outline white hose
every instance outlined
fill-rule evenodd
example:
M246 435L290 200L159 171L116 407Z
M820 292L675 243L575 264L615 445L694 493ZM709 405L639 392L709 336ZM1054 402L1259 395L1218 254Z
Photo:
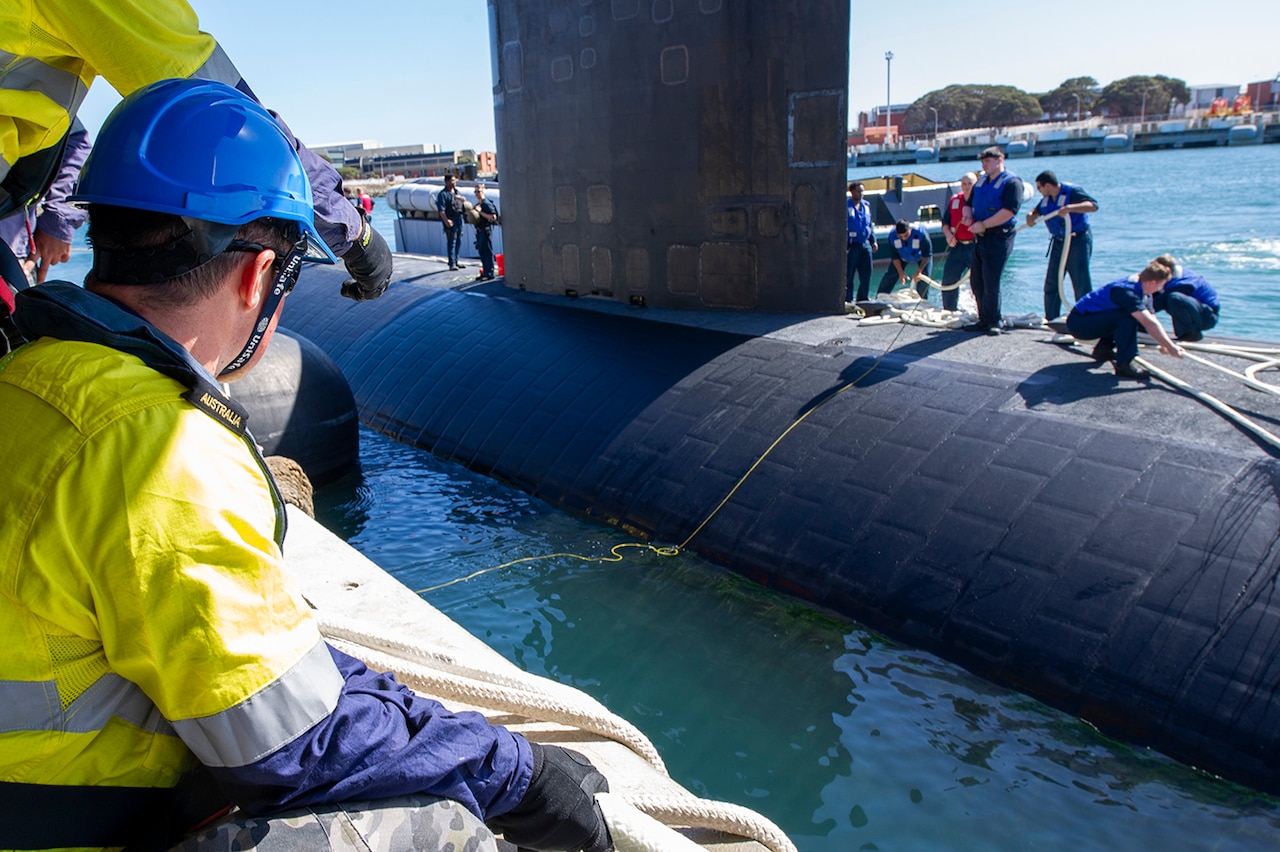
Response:
M1241 414L1228 404L1207 393L1201 391L1173 375L1154 366L1141 357L1136 357L1134 361L1149 370L1153 376L1194 397L1222 414L1230 420L1255 435L1274 449L1280 450L1280 436L1277 436Z
M1062 316L1068 314L1074 306L1075 301L1072 296L1068 296L1066 288L1066 268L1072 239L1071 222L1069 217L1065 217L1064 230L1065 234L1057 273L1058 279L1058 287L1062 309Z

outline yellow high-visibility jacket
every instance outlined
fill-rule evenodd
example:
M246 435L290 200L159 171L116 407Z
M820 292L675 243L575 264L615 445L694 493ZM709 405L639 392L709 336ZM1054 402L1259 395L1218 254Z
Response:
M173 787L199 761L212 767L245 765L280 748L326 717L336 704L343 682L304 603L286 579L276 538L284 532L267 475L243 437L181 397L186 388L132 356L97 344L40 338L0 361L0 462L4 479L0 541L0 781L26 784L142 788Z
M249 812L422 793L452 798L483 819L507 813L523 799L533 774L533 752L526 740L472 712L453 713L327 645L283 567L284 510L239 409L179 344L116 303L66 282L53 282L18 293L20 330L34 340L0 360L0 810L0 848L46 848L49 844L111 846L110 842L67 842L68 837L107 837L101 823L128 809L145 830L166 817L178 833L232 799ZM14 802L27 802L35 834L21 835L24 808ZM216 779L218 789L192 782Z
M0 5L0 179L19 158L55 146L61 141L95 77L104 77L122 96L159 79L191 76L214 56L217 44L213 37L199 30L197 16L185 0L112 0L108 3L79 0L8 0Z

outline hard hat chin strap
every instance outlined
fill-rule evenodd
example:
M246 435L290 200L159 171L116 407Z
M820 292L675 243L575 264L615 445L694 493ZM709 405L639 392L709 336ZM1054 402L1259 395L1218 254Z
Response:
M218 374L218 379L225 379L248 364L265 338L272 319L283 297L291 291L296 283L306 251L307 239L306 234L292 247L280 265L271 289L265 297L256 323L250 336L238 355ZM245 243L231 246L232 250L265 250L265 247L254 244Z

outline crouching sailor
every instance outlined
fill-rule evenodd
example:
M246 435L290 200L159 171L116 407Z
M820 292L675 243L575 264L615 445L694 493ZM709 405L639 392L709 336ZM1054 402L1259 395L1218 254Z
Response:
M267 834L305 849L332 824L356 830L355 812L374 811L364 848L495 849L494 830L521 847L605 851L612 842L592 796L607 784L586 759L560 748L538 746L474 713L453 713L327 645L282 568L285 511L241 411L217 384L251 371L268 345L304 258L336 262L316 231L309 182L294 147L265 108L223 83L171 79L140 89L124 100L104 123L73 202L88 204L94 264L83 288L58 281L20 292L15 318L28 342L0 361L0 464L6 472L0 567L0 848L103 847L162 848L179 841L198 847L223 830L239 842Z
M918 294L923 298L927 295L928 283L921 279L930 275L932 260L932 248L930 238L923 226L900 219L895 223L895 229L890 238L892 252L890 265L878 285L877 295L890 292L897 282L904 286L915 283ZM907 266L913 263L917 266L914 274L908 274Z
M1203 276L1185 269L1169 254L1165 254L1151 261L1169 268L1172 276L1160 292L1153 295L1153 308L1155 312L1166 310L1172 319L1176 338L1183 342L1197 342L1203 339L1203 333L1211 329L1217 324L1220 308L1218 294Z
M1087 294L1077 302L1067 317L1067 331L1080 340L1098 340L1091 354L1098 363L1115 360L1115 374L1121 378L1148 379L1150 372L1132 363L1138 352L1137 332L1140 325L1158 342L1160 353L1181 358L1183 351L1169 336L1147 305L1147 300L1161 289L1170 278L1170 270L1162 264L1152 262L1137 275L1110 283Z

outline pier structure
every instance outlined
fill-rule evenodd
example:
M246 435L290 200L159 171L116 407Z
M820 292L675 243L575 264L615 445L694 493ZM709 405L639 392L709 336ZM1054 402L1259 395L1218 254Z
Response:
M1099 117L1080 122L1041 123L1008 128L989 128L952 131L933 136L902 140L890 145L870 144L855 146L849 150L849 166L895 166L973 160L989 145L1001 145L1010 159L1040 156L1109 153L1207 147L1249 145L1280 142L1280 114L1270 112L1225 116L1194 116L1158 120L1109 122Z

